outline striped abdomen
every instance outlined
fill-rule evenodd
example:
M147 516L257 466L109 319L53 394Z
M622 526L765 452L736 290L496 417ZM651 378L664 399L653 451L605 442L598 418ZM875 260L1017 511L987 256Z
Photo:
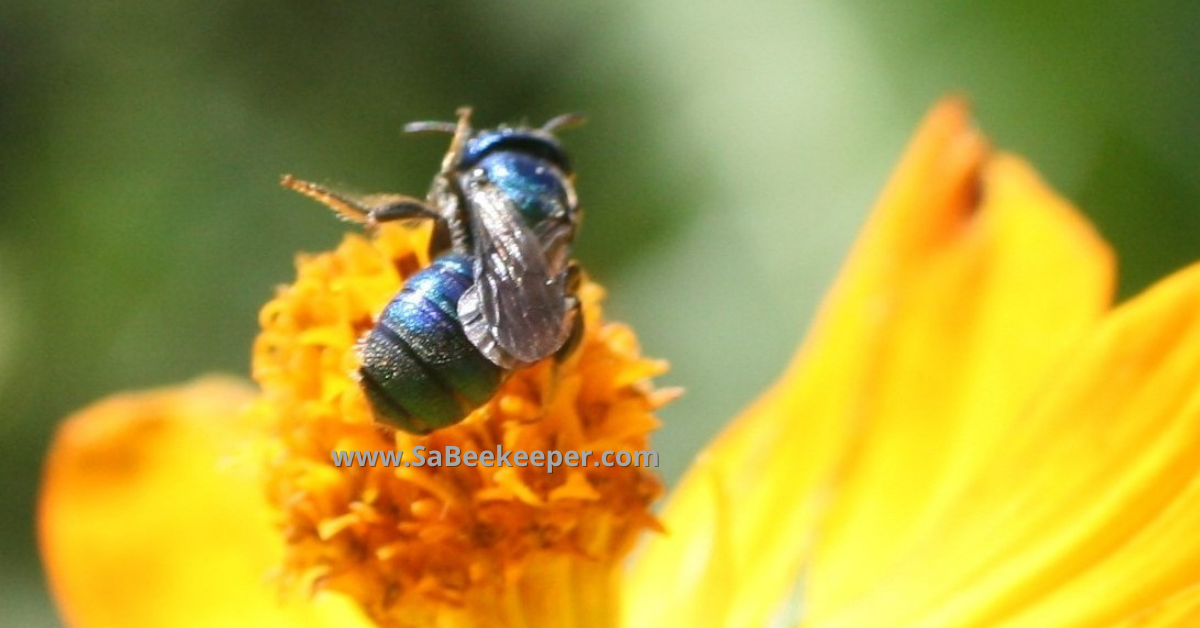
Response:
M457 317L457 303L462 294L474 283L471 257L455 253L442 256L408 279L403 288L385 308L361 347L362 366L360 370L362 387L378 418L405 431L422 434L456 423L491 398L504 378L505 372L481 354L465 335Z

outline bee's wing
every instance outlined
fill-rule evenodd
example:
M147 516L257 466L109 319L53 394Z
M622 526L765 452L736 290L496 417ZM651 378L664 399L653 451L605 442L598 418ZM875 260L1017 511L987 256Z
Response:
M458 315L468 338L486 357L504 367L533 363L561 348L569 329L565 323L567 315L566 290L563 276L553 270L539 239L522 221L507 195L486 183L471 192L470 199L473 211L470 223L473 242L475 283L458 302Z

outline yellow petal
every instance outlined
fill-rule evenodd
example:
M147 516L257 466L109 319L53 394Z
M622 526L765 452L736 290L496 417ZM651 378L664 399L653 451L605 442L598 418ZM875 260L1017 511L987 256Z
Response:
M1195 626L1200 620L1200 455L1200 267L1195 266L1167 280L1115 312L1051 379L1015 429L990 452L941 518L869 596L823 626L874 626L885 616L889 626L1051 628L1124 625Z
M220 379L206 379L184 387L112 397L75 414L60 427L46 463L39 507L40 542L51 587L66 622L75 628L200 627L365 626L342 601L330 597L283 607L266 576L282 557L282 535L274 528L252 466L237 458L248 428L237 419L251 392L246 385Z
M953 491L953 469L971 465L1071 343L1093 324L1109 303L1112 280L1110 253L1088 225L1013 158L991 156L984 140L970 127L965 103L948 99L930 114L905 156L820 313L806 344L780 381L701 455L663 513L668 536L650 541L627 586L629 626L687 616L694 626L758 626L787 614L802 582L807 582L803 609L808 617L836 607L873 581ZM669 577L683 558L700 572L692 578ZM820 542L821 554L811 557L813 542Z
M915 533L929 524L974 468L987 463L987 453L1028 403L1031 395L1108 307L1112 282L1110 257L1090 229L1019 160L1003 155L986 160L979 177L979 203L975 213L907 278L889 322L890 347L874 356L875 384L864 390L864 436L851 452L811 570L812 585L808 599L811 618L846 603L877 578Z
M1193 628L1200 620L1200 586L1194 586L1182 592L1163 600L1121 621L1108 625L1114 628Z

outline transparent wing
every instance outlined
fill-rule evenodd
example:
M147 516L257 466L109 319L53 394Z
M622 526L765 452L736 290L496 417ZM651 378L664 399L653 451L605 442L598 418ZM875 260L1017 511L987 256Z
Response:
M475 284L461 298L458 305L459 316L468 337L481 352L495 363L507 367L535 362L553 353L561 347L568 333L565 276L549 261L537 235L524 224L506 195L489 185L483 184L470 190L469 201L472 206L471 230L475 257Z

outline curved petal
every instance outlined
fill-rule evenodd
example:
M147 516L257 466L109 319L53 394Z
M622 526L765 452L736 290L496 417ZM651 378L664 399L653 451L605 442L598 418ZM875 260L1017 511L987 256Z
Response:
M1170 597L1122 620L1108 625L1112 628L1192 628L1200 621L1200 585L1194 585L1186 590Z
M1124 625L1196 625L1200 620L1200 393L1200 273L1199 264L1172 277L1116 311L1059 370L1020 421L963 486L941 518L877 586L872 593L823 626L871 626L884 616L890 626L1058 628Z
M283 606L267 579L268 571L281 559L282 542L250 465L236 459L250 429L237 418L252 392L246 385L222 379L207 379L180 388L117 396L93 405L68 419L59 429L46 462L39 508L39 536L50 585L66 622L75 628L202 627L252 626L257 627L366 626L342 600L326 598Z
M837 488L837 498L824 527L810 572L809 615L815 618L850 601L878 578L918 532L937 521L937 514L975 468L988 462L987 454L1031 400L1032 395L1109 307L1112 279L1111 257L1087 224L1045 187L1023 161L1001 154L986 161L979 174L979 202L975 213L921 265L920 274L899 280L908 283L889 322L890 348L874 357L877 385L870 389L861 441L855 443Z
M694 626L760 626L772 619L786 622L803 583L805 615L820 615L848 600L877 578L953 492L958 468L968 466L989 446L1059 357L1108 307L1112 282L1112 256L1093 230L1016 159L991 155L982 137L970 127L965 103L948 99L930 113L868 223L799 354L779 382L703 453L685 477L663 514L668 536L650 540L627 586L629 625L672 620L694 609L696 592L720 591L701 601ZM682 556L698 571L694 577L669 576Z

